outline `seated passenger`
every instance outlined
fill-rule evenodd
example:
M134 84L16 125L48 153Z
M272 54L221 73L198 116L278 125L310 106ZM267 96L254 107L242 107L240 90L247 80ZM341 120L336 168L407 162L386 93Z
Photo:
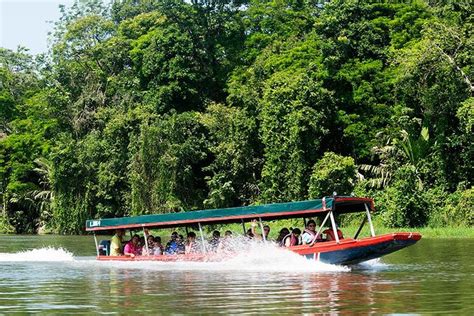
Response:
M284 237L285 237L290 234L290 232L288 228L282 228L279 233L278 238L277 236L276 242L278 246L283 247L284 245L283 241Z
M220 242L220 232L216 230L217 231L213 231L212 236L212 237L209 241L210 250L216 252Z
M176 241L177 245L177 254L185 254L185 248L184 239L183 235L180 234L177 239Z
M333 229L331 228L327 229L322 233L326 234L326 239L327 241L331 241L336 240ZM344 239L342 231L341 231L337 225L336 224L336 229L339 240Z
M126 232L122 229L118 229L117 231L116 229L115 235L112 237L110 247L110 256L119 256L123 254L123 250L122 245L123 241L122 239L125 233Z
M148 235L147 237L148 251L147 253L146 244L142 246L142 255L154 255L154 238L152 235Z
M294 246L301 245L300 234L301 236L301 230L298 228L294 228L291 233L284 237L283 242L284 246L286 247L290 247Z
M126 245L124 249L124 255L127 256L133 257L138 256L140 255L140 251L139 242L140 237L139 236L135 234L132 238Z
M284 239L283 237L283 245L286 247L290 247L297 246L301 245L301 240L300 236L301 234L301 230L298 228L294 228L291 230L291 234L286 235Z
M302 235L302 243L305 244L313 244L318 241L323 241L321 234L316 237L317 232L316 231L316 222L313 220L309 220L307 223L306 227Z
M171 238L166 245L165 252L165 254L169 255L176 254L178 251L178 244L177 242L178 236L177 232L174 232L171 234Z
M164 252L164 247L161 242L161 237L157 236L154 239L154 250L153 254L156 255L162 255Z
M199 247L196 241L196 234L193 232L189 232L187 235L187 240L185 246L185 254L188 254L195 253L199 252Z

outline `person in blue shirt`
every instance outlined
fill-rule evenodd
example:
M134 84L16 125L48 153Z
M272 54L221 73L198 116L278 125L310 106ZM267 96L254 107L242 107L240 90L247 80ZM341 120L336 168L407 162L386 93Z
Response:
M174 232L171 234L171 238L166 245L165 250L165 254L170 255L172 255L178 253L178 246L179 248L178 239L179 237L177 232Z

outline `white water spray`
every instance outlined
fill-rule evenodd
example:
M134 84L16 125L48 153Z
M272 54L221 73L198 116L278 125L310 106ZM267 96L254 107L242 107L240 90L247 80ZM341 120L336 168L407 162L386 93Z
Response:
M44 247L46 248L42 248L12 253L0 253L0 262L54 262L75 261L72 253L62 248Z
M164 271L176 270L185 271L250 271L273 272L343 272L352 270L349 267L327 264L313 260L310 260L286 249L278 247L270 243L264 243L256 241L250 242L245 239L237 237L233 239L231 247L233 250L229 257L217 262L191 262L187 261L171 262L149 261L99 261L90 258L75 258L72 253L65 249L59 248L48 247L12 253L0 253L0 262L71 262L77 265L91 265L104 267L142 269Z
M199 262L180 261L174 262L146 261L102 261L95 263L98 265L119 268L150 269L148 270L165 271L175 270L186 271L247 271L270 272L343 272L352 270L348 267L328 264L309 259L283 248L278 247L271 243L264 243L257 241L249 242L248 239L241 237L232 238L231 250L228 257L219 261Z
M245 251L238 252L235 257L222 262L220 269L229 270L257 271L280 272L327 272L350 271L350 268L342 266L327 264L310 259L304 257L288 250L277 247L271 244L252 243L249 248Z
M378 259L374 259L360 263L358 265L359 268L365 270L377 271L381 270L385 270L391 267L389 266L391 265L382 262L380 258L376 258Z

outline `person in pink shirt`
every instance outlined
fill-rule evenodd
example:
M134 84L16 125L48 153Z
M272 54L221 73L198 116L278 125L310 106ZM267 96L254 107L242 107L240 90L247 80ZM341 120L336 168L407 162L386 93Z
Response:
M141 238L137 235L134 235L130 241L125 245L124 251L124 255L127 256L133 257L137 256L141 254L141 248L139 244L139 239Z

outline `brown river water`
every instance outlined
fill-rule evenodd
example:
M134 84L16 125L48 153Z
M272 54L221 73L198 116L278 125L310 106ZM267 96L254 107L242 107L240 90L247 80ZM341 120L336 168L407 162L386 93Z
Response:
M273 315L316 314L373 314L424 315L441 314L474 315L474 239L423 239L415 245L380 259L349 267L327 265L307 260L295 254L269 246L255 244L247 251L226 262L208 263L112 262L99 262L95 260L94 243L90 236L12 236L0 235L0 315L40 313L45 314L157 314L268 314Z

